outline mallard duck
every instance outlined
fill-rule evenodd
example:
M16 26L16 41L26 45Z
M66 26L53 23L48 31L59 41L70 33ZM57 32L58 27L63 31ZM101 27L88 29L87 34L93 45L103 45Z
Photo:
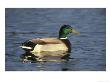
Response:
M57 38L37 38L26 41L23 43L22 42L22 46L19 46L27 52L32 53L37 53L36 56L39 57L47 56L47 54L43 55L38 53L46 52L44 53L48 52L52 52L50 53L56 52L56 53L60 52L63 53L67 52L71 52L71 44L67 37L68 34L72 33L77 35L80 33L78 32L69 25L65 25L61 26L61 27L59 31L59 37ZM54 54L48 54L48 56L61 56L61 57L65 56L65 54L61 55L63 54L60 55L60 54L55 55L57 54L53 55Z

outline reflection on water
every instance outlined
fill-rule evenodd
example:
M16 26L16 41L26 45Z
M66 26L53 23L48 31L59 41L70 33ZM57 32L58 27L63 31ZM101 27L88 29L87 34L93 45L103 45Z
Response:
M21 55L21 58L23 63L26 62L59 62L70 61L68 60L73 58L68 57L71 55L68 53L61 53L63 54L56 52L58 53L54 52L49 52L35 53L38 55L43 55L43 57L38 57L34 54L27 52L25 52L25 53ZM66 56L61 57L58 56L61 55L59 56L64 55ZM45 55L46 55L46 56L45 57ZM54 56L53 57L53 55L54 55Z
M35 63L33 64L37 63L37 69L40 71L46 71L51 69L48 69L48 67L44 65L49 64L49 67L52 63L54 65L55 64L59 64L57 65L61 64L61 68L60 66L61 69L59 70L66 71L71 70L66 66L70 63L68 62L73 62L73 58L70 58L70 54L69 53L65 54L67 55L61 58L62 57L54 57L56 56L52 57L54 56L49 57L51 56L42 58L41 59L37 57L33 54L26 52L25 53L21 55L21 62L25 64L26 63L31 63L31 64ZM44 54L46 53L42 53L40 54ZM58 71L57 69L56 71ZM48 52L48 54L49 54L49 53ZM51 52L51 54L52 54L52 53ZM55 68L54 69L55 71ZM53 70L53 69L52 68L52 70Z
M55 57L46 57L43 59L39 59L33 54L29 53L25 53L21 55L21 62L25 64L27 63L36 64L37 64L37 69L40 71L52 71L48 68L51 67L52 67L52 70L57 71L59 70L55 68L53 68L53 65L58 66L59 64L60 68L59 66L60 70L65 71L71 70L72 72L73 68L72 66L71 69L69 65L71 62L72 65L77 63L77 60L73 59L75 58L70 58L70 55L68 54L64 57L63 58Z
M40 8L38 9L30 9L32 8L26 9L21 9L15 8L13 9L9 8L11 9L6 9L5 16L6 20L5 24L6 28L5 35L5 43L6 41L5 48L5 70L8 71L37 71L41 70L48 71L62 71L60 70L67 71L105 71L106 69L106 37L106 9L102 8L96 8L88 9L90 8L82 9L84 8L79 9L79 8L74 9L70 8L66 9L45 9ZM24 52L20 47L22 42L35 38L52 37L56 37L58 36L58 32L60 28L63 24L68 24L76 28L81 34L78 36L74 36L68 37L72 45L72 51L69 57L69 61L67 56L63 59L58 58L59 61L52 61L36 62L35 56L31 54L31 57L28 53L24 53ZM56 60L56 58L51 58L55 60ZM28 63L22 63L23 61Z

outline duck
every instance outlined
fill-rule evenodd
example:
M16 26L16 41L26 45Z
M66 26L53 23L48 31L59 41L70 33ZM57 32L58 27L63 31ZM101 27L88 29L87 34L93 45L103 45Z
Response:
M62 25L59 31L59 37L57 38L54 37L50 38L51 37L43 38L36 38L29 40L26 41L21 44L23 45L19 46L25 51L32 54L36 54L34 55L40 58L41 58L48 56L63 57L68 54L61 54L64 53L71 53L71 45L70 41L69 41L67 36L72 33L76 35L78 35L81 33L77 31L75 29L69 25ZM46 53L50 52L49 53L49 54ZM44 53L46 54L41 54ZM58 54L55 54L56 53Z

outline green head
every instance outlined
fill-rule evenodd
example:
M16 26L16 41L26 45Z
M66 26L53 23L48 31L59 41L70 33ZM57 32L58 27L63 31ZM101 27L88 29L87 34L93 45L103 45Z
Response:
M71 33L76 34L77 35L81 33L78 32L69 25L63 25L60 29L59 34L59 38L67 38L67 35Z

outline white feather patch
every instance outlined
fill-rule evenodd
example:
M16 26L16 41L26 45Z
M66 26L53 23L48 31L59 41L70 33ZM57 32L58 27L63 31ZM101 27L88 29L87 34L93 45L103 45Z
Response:
M19 46L22 48L29 49L33 49L31 47L23 46Z

